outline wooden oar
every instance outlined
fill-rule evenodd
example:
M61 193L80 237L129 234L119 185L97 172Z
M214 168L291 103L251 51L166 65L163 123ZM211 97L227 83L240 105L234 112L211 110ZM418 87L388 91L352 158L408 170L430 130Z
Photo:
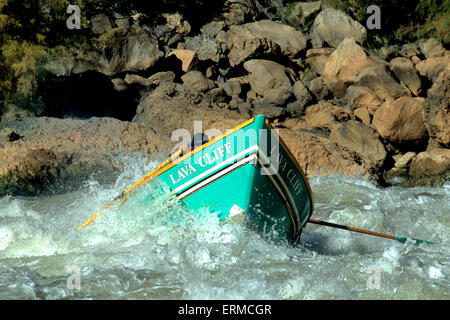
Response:
M151 180L156 172L168 164L174 159L181 155L184 150L180 149L176 153L172 155L159 165L144 176L126 190L125 190L111 201L105 205L105 209L106 209L113 205L117 203L117 202L122 203L127 200L128 196L132 194L134 189L142 186ZM77 228L79 230L83 229L97 218L101 214L101 210L96 211L93 215Z
M316 224L330 227L351 231L381 237L399 241L403 243L407 241L408 237L400 237L392 235L376 232L371 231L363 229L356 228L342 225L332 223L319 220L311 219L307 221ZM414 238L409 238L415 241L415 245L417 245L421 243L432 244L437 244L437 243L420 239Z

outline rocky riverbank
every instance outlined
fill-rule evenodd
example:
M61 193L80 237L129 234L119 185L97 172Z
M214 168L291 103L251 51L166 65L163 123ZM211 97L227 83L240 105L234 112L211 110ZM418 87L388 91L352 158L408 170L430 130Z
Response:
M95 49L74 50L50 56L40 65L46 76L39 81L37 93L40 105L32 109L7 102L0 121L0 194L36 195L45 192L56 192L77 186L94 174L101 181L108 181L121 167L116 155L139 151L150 159L163 160L175 144L171 139L172 131L183 128L193 132L195 121L202 121L203 130L213 128L224 131L257 114L265 114L273 123L309 177L337 173L349 176L362 176L384 185L398 177L403 177L403 185L437 184L450 177L450 51L437 39L431 38L369 50L366 45L368 33L373 32L343 12L326 6L321 2L298 2L283 19L269 7L252 0L226 0L211 18L201 17L202 24L180 11L163 12L150 22L138 11L128 16L121 12L91 13L89 29L99 37Z

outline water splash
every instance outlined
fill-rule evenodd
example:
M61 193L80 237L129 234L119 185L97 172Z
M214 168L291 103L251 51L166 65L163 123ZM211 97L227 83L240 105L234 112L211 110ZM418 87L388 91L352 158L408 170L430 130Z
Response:
M35 198L5 197L0 199L0 299L140 299L144 298L157 299L449 299L450 251L449 250L450 213L450 183L440 188L380 189L364 179L352 179L336 175L310 179L315 199L315 218L391 234L422 238L440 243L432 246L414 246L412 241L403 244L388 240L308 224L303 233L300 245L295 247L270 243L254 230L233 222L221 221L207 210L189 212L158 183L144 186L126 202L103 212L98 219L80 232L75 228L98 209L154 167L156 162L147 163L137 154L131 154L118 159L126 164L124 171L112 185L100 185L94 180L88 181L82 190L62 195ZM68 268L75 265L80 267L80 290L71 289L66 285L70 275ZM370 285L370 279L379 281L375 287Z

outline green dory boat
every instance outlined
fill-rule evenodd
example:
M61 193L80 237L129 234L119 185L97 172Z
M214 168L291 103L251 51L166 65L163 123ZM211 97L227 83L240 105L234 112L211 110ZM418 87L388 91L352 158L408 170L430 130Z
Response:
M137 188L156 178L164 183L176 197L184 203L188 209L195 211L206 208L213 214L216 213L222 219L236 219L236 217L244 217L272 240L295 242L299 239L302 229L308 221L313 211L313 200L310 186L301 168L264 115L258 115L224 134L209 141L186 154L173 160L169 158L159 166L113 200L124 201ZM78 228L83 228L97 217L100 212L98 212Z

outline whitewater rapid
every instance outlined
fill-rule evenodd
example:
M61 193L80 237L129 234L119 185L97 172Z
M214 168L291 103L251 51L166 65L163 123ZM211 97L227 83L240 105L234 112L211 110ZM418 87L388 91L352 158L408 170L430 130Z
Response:
M256 230L231 222L221 221L206 210L199 212L189 212L159 188L145 187L120 206L103 211L97 220L80 232L75 228L93 213L158 164L154 162L147 163L139 154L130 154L120 159L126 166L113 185L100 185L92 179L80 190L60 195L36 197L0 197L0 299L362 299L450 299L450 252L449 248L450 220L450 181L440 188L419 187L408 189L393 187L381 189L366 180L335 175L310 179L315 201L314 218L380 232L429 240L440 244L415 246L411 240L404 244L391 240L308 224L305 228L299 246L269 243ZM152 198L144 197L151 192Z

